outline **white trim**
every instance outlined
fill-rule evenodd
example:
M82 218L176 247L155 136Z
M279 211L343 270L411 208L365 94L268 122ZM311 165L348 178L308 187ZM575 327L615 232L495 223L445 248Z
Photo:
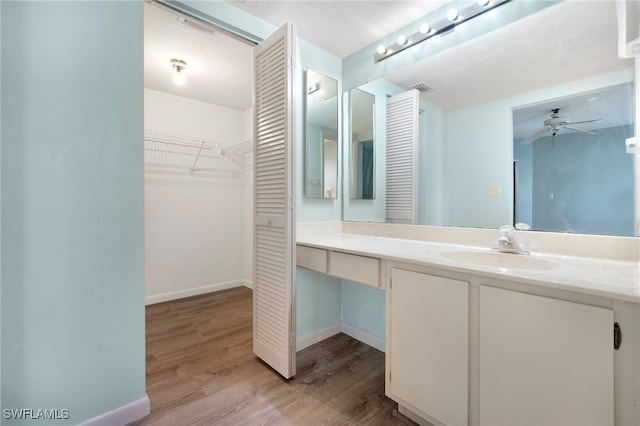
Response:
M243 281L243 285L248 288L251 289L253 289L253 284L252 280L244 279Z
M149 305L184 298L218 291L226 289L244 286L246 281L244 280L235 280L233 281L223 282L194 288L174 291L148 296L145 297L145 305Z
M299 351L308 347L325 339L335 335L342 332L342 323L338 322L332 326L320 330L310 334L300 337L296 339L296 350Z
M366 344L379 350L382 352L386 352L386 344L385 340L375 335L355 326L345 322L341 322L342 332L347 335Z
M332 326L325 328L313 333L297 338L296 343L296 351L299 351L308 347L325 339L333 336L339 333L343 333L357 340L383 352L386 352L386 345L385 340L377 336L362 329L345 322L341 321Z
M148 397L145 393L144 397L125 405L99 415L79 424L82 426L123 426L149 415L150 411L150 402Z

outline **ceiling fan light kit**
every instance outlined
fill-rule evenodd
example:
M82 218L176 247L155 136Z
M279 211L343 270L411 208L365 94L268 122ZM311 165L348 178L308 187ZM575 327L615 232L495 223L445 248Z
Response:
M557 138L561 129L565 129L589 135L594 135L598 134L598 130L594 131L582 129L573 126L575 125L589 123L598 121L602 119L598 119L586 120L574 122L570 122L568 118L560 116L560 108L551 109L551 117L547 119L543 122L544 128L538 130L520 143L525 144L529 144L546 135L550 132L551 136Z

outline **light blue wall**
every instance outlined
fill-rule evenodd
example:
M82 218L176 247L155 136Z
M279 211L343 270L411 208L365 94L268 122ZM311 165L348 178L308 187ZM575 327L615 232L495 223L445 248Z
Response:
M445 218L448 213L448 204L444 198L443 188L444 184L443 177L446 150L444 144L446 137L445 119L447 114L440 108L426 101L420 101L420 109L423 111L419 117L419 162L418 167L419 171L418 184L418 224L441 225L445 223Z
M2 296L2 252L1 248L2 232L1 220L0 222L0 410L2 406L2 387L1 383L2 369ZM2 102L0 101L0 189L2 185L1 175L2 176L1 158L2 146L2 108L1 106ZM0 2L0 50L2 45L2 2ZM0 100L2 97L2 56L0 51ZM2 210L2 198L0 194L0 213ZM2 417L0 417L0 425L2 425Z
M344 280L342 282L342 310L341 317L342 321L357 327L382 339L385 339L386 331L386 294L384 290Z
M296 278L297 296L297 338L336 324L339 320L340 310L340 280L298 268L298 273ZM297 189L296 216L296 222L340 221L341 217L341 199L344 193L338 192L338 199L313 199L304 197L304 112L300 101L297 111L298 115L296 167L297 171L296 180ZM328 76L338 81L338 94L341 90L341 61L337 58L301 39L299 45L301 69L299 76L299 92L302 97L306 92L303 86L302 69L308 68ZM340 134L342 123L338 122L338 135ZM338 118L341 113L341 106L339 102L338 111ZM342 172L339 167L339 182Z
M513 147L512 124L512 110L537 103L634 80L634 70L627 70L577 81L554 87L518 95L450 112L447 115L446 145L445 195L450 209L448 225L494 228L512 222L512 193L513 189L512 172ZM499 185L502 189L502 197L487 197L487 189L488 185Z
M597 135L583 135L579 133L565 134L554 140L551 136L536 140L533 144L533 184L532 205L533 214L532 227L536 230L634 236L634 168L633 155L626 153L625 139L633 136L633 126L621 126L605 129L601 129ZM553 192L553 200L548 196Z
M299 338L327 328L337 324L340 320L342 306L341 291L341 280L327 275L297 267L297 277L298 283L297 287L296 332L298 338Z
M2 2L1 44L2 70L1 127L2 154L1 163L2 337L2 408L68 408L71 418L54 424L75 424L142 398L145 394L143 154L143 8L141 2ZM31 421L6 421L2 424L35 424Z
M448 166L446 174L445 184L448 188L450 215L448 225L495 228L511 222L510 215L512 200L510 195L511 185L509 180L511 168L512 156L511 103L505 100L483 104L448 113L447 119L448 129L446 142ZM488 185L499 185L502 189L502 197L487 197L487 189Z

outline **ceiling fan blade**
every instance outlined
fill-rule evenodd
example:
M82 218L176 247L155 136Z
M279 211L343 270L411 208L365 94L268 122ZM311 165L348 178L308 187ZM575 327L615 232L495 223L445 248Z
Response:
M598 132L597 131L593 131L585 130L568 126L565 125L564 128L585 134L594 135L598 134Z
M539 130L527 138L521 141L522 144L529 144L538 139L546 135L549 131L549 129L545 127Z
M562 124L566 125L571 125L580 124L589 123L602 120L600 117L599 119L595 119L582 121L576 122L566 122Z

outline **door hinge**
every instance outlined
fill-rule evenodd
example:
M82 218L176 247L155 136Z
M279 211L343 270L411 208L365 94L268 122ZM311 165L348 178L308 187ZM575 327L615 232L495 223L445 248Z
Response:
M614 339L614 348L615 350L619 350L622 340L622 335L621 328L618 322L615 322L614 325L613 331L614 331L613 335Z

